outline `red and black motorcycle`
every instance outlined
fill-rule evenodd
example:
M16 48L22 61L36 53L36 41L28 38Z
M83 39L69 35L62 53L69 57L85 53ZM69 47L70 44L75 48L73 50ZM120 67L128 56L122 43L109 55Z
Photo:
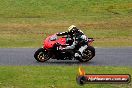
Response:
M70 60L74 59L75 60L79 60L81 62L86 62L92 59L95 55L95 48L91 46L91 45L94 40L93 38L87 38L88 46L84 51L83 50L82 57L80 58L76 58L75 59L74 54L78 51L79 47L74 48L76 49L70 50L63 50L59 49L60 47L65 48L63 47L69 46L69 45L71 41L70 39L68 42L66 40L68 36L64 36L59 38L58 37L55 33L54 35L49 36L44 40L43 47L38 49L35 53L34 56L35 59L40 62L44 62L50 59L65 60Z

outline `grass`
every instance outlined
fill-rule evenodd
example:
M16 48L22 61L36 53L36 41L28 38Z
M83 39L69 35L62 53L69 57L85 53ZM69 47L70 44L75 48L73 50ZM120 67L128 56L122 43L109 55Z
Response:
M110 17L111 18L119 14L121 14L118 16L130 16L131 14L132 8L131 10L132 1L130 0L110 0L112 1L106 0L100 0L102 1L92 0L93 1L89 0L90 1L83 0L79 1L81 0L58 0L56 1L52 0L46 1L48 0L29 0L31 1L23 0L22 1L16 0L0 0L1 3L0 8L0 17L13 18L43 18L48 21L50 20L51 21L55 20L56 21L60 20L64 21L68 19L68 20L72 21L73 20L81 21L94 20L104 20L104 18L107 19Z
M132 86L131 82L130 84L88 84L81 87L82 86L79 86L76 82L76 76L78 73L78 66L73 66L71 69L71 66L18 66L20 67L14 66L1 66L0 69L0 87L3 88L80 88L84 87L82 88L131 88ZM132 76L132 68L130 67L124 67L106 66L97 67L95 66L83 66L84 70L85 68L86 73L91 74L131 74Z
M48 35L53 34L57 32L64 31L66 31L67 27L71 24L66 22L62 23L47 23L43 22L45 23L38 23L34 24L26 23L15 23L1 24L0 27L1 28L0 31L1 36L0 37L0 47L39 47L42 45L43 39L45 39ZM81 23L77 23L77 26L83 30L85 34L89 37L93 37L95 39L94 46L103 47L125 47L132 46L132 32L131 21L126 21L127 19L124 21L115 19L115 20L107 22L99 22ZM114 21L116 22L113 22ZM121 25L122 24L124 25Z
M132 0L0 0L0 48L24 47L41 47L43 39L49 35L58 32L67 30L67 27L73 24L77 25L79 28L83 30L86 35L95 39L94 46L103 47L125 47L132 46ZM18 66L0 66L0 87L3 88L80 88L75 79L78 72L78 66L22 66L16 67ZM103 66L99 67L89 66L83 66L87 73L97 74L101 73L122 74L132 74L131 67L127 67ZM81 87L88 88L132 88L132 83L128 84L93 84L85 85Z
M62 0L56 0L58 1L52 0L29 0L31 1L23 0L0 0L0 46L1 48L20 47L40 47L42 44L43 39L44 39L50 34L62 31L66 31L68 27L72 24L74 24L78 27L83 30L86 35L90 37L93 37L95 40L94 46L101 47L131 47L132 45L132 1L130 0L100 0L102 1L94 0Z
M132 1L130 0L0 0L0 48L23 47L41 47L44 38L51 34L62 31L66 31L68 26L72 24L76 25L83 30L86 35L95 39L94 46L103 47L132 47ZM61 88L81 88L76 83L75 79L78 71L78 66L33 66L0 66L0 87L3 88ZM106 66L102 67L84 66L87 73L108 73L117 74L115 73L123 74L128 73L132 75L132 67L108 67ZM132 83L129 84L97 84L93 85L91 84L82 86L85 88L132 88Z

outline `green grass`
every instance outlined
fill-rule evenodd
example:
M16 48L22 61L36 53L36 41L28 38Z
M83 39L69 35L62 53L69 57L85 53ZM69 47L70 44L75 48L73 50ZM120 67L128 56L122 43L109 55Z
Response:
M20 67L14 66L0 66L0 87L3 88L131 88L132 86L131 82L130 84L88 84L81 87L81 86L76 83L76 77L78 73L78 66L42 66L18 66ZM98 66L100 67L92 66L83 66L84 70L85 68L86 73L91 74L131 74L132 76L132 68L130 67L125 67L107 66Z
M86 35L90 37L93 37L95 40L94 46L103 47L131 47L132 45L132 1L130 0L99 0L101 1L95 0L29 0L31 1L25 0L0 0L0 47L40 47L42 44L43 39L45 39L48 35L53 33L62 31L66 31L68 27L72 24L74 24L78 27L83 30Z
M114 47L112 46L121 47L132 46L132 1L130 0L73 0L0 0L0 47L8 48L13 47L41 47L44 38L49 35L61 31L66 31L68 26L75 24L85 32L87 36L95 38L94 46L105 47ZM0 66L0 87L3 88L61 88L80 88L80 87L76 82L76 76L78 72L78 66L22 66L16 67L18 66ZM111 67L103 66L99 67L89 66L83 66L87 73L97 74L101 73L110 74L132 74L132 67ZM132 83L128 84L90 84L82 86L81 88L130 88L132 87Z
M38 28L33 28L33 29L29 27L30 28L25 28L25 30L22 26L20 29L16 27L12 28L14 29L10 28L2 30L1 29L0 43L0 47L38 47L42 46L43 40L44 39L48 36L48 35L53 34L60 31L65 31L66 27L60 27L62 28L64 29L58 29L57 27L55 31L53 28L44 28L46 29ZM130 36L132 36L131 32L132 34L132 29L127 28L121 29L116 29L116 28L108 30L107 29L103 29L85 28L87 29L83 28L86 30L83 30L85 34L89 37L93 37L95 40L93 44L95 45L93 46L104 47L125 47L132 46L132 37Z
M67 20L73 21L71 20L83 21L87 21L92 19L93 20L102 20L111 18L118 15L119 14L119 16L131 16L131 15L132 8L131 10L132 1L130 0L110 0L112 1L106 0L99 0L101 1L95 0L74 0L56 0L58 1L52 0L31 0L29 1L25 0L19 1L21 0L0 0L1 5L0 6L0 17L17 18L45 18L45 20L49 21L49 20L53 21L54 20L61 20L63 21L69 19ZM116 13L117 15L115 15Z
M125 47L132 46L132 0L0 0L0 48L21 47L41 47L44 38L50 34L62 31L66 31L68 27L72 24L76 25L83 30L86 35L95 39L94 46L103 47ZM3 88L61 88L80 88L75 79L78 71L78 66L33 66L0 66L0 87ZM87 73L98 73L96 74L102 73L123 74L128 73L132 75L132 67L111 67L103 66L105 67L84 66ZM82 88L132 88L132 83L129 84L97 84L91 85L93 84L84 85Z

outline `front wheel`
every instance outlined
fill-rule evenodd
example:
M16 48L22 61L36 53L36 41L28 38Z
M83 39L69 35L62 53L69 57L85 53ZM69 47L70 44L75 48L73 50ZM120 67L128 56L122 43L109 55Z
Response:
M91 46L88 46L87 49L84 50L82 54L82 58L79 59L80 62L86 62L92 59L95 55L95 48Z
M38 62L44 62L50 59L49 55L47 53L43 48L40 48L35 52L34 57Z

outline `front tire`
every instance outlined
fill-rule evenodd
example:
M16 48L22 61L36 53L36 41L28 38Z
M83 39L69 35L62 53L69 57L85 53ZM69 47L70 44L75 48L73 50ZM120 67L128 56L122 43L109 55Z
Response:
M49 55L47 53L43 48L40 48L35 52L34 57L38 62L44 62L50 59Z
M86 62L92 59L95 55L95 48L91 46L88 46L87 49L84 50L82 54L82 58L79 59L80 62Z

